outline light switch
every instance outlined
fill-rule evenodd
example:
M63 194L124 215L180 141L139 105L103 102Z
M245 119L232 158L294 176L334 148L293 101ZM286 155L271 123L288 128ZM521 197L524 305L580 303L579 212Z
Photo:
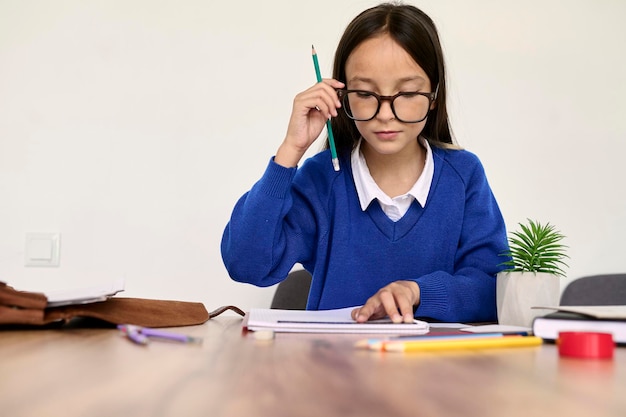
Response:
M26 233L25 256L25 266L41 266L54 267L59 266L60 254L60 233Z

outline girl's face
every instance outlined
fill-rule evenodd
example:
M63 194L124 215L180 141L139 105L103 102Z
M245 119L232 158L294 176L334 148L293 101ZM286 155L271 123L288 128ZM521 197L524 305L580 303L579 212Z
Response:
M386 34L365 40L351 52L346 63L347 90L363 90L370 91L382 96L392 96L400 92L433 92L429 79L424 71L401 46ZM398 121L392 111L390 101L382 101L378 114L372 119L368 121L355 121L357 128L365 141L362 146L382 155L396 155L415 151L419 145L417 139L425 126L426 120L416 123L406 123ZM401 98L395 102L396 109L401 119L406 118L400 114ZM423 111L427 111L429 102L425 102Z

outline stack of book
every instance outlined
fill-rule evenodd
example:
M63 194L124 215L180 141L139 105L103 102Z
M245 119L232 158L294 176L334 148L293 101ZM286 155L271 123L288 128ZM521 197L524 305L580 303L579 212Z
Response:
M533 325L533 331L534 335L549 341L553 341L557 340L559 336L559 332L570 331L612 333L614 342L620 344L626 344L626 305L620 305L618 306L573 306L541 307L556 310L555 312L544 316L535 318Z

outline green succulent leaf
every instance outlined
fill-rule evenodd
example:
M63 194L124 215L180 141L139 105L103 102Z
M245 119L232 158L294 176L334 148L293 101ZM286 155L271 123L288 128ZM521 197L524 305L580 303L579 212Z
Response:
M567 246L561 243L565 236L549 223L543 225L538 222L527 218L527 224L519 223L520 230L511 232L508 239L509 243L509 250L501 255L509 257L509 260L500 264L508 267L506 271L537 272L543 272L555 274L561 276L565 276L564 268L568 267L564 259L569 258L566 252Z

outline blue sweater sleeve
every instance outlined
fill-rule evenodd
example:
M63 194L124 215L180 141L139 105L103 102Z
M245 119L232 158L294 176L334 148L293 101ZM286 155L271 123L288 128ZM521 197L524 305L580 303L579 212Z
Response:
M302 253L301 246L306 245L304 237L315 232L311 230L303 230L303 225L313 225L314 222L303 219L296 221L287 221L286 216L293 204L292 183L297 171L297 168L285 168L275 163L272 158L260 180L237 202L223 234L221 245L222 258L231 278L237 281L249 283L259 286L271 286L283 280L295 263L299 262L296 253ZM306 212L298 211L299 215L306 216Z
M416 279L421 291L421 300L416 312L416 316L430 317L445 321L487 322L497 320L496 307L496 274L504 268L501 264L506 260L502 255L508 248L505 224L498 205L489 185L482 165L474 155L464 151L463 158L469 157L474 160L466 164L455 163L453 167L465 184L466 194L463 222L457 250L455 256L454 274L438 271L422 276Z

